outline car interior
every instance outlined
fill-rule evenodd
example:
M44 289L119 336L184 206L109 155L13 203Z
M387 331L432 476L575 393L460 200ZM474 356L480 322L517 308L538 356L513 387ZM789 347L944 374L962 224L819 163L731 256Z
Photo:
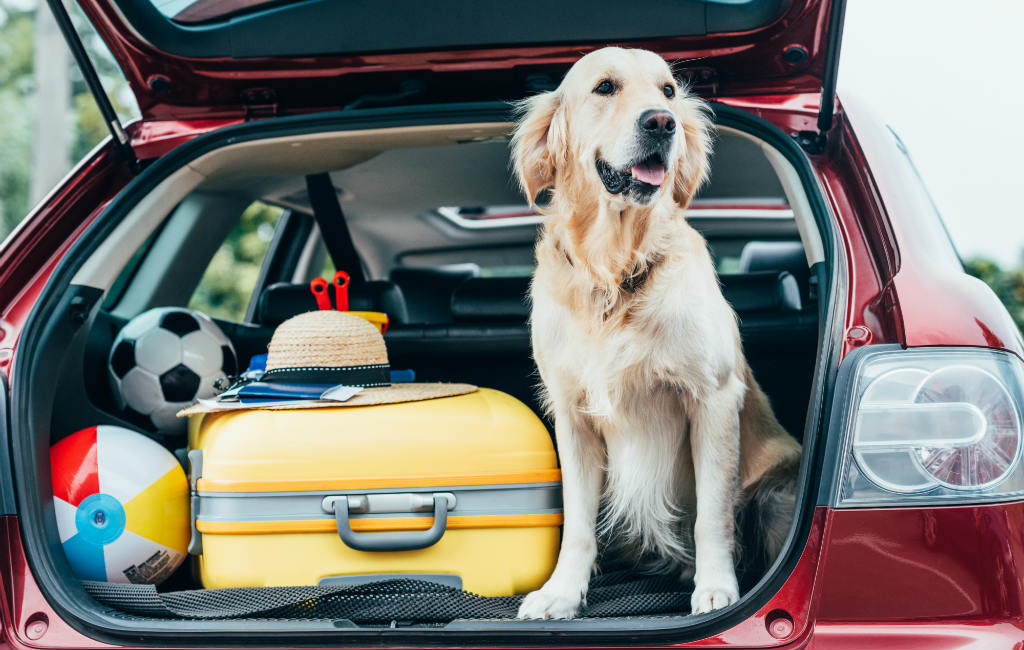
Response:
M209 305L225 281L242 300L209 313L233 343L241 368L265 350L275 327L288 318L318 308L309 281L332 274L337 266L357 264L366 281L351 284L350 309L387 312L390 322L384 336L392 368L413 370L418 381L464 382L501 390L523 401L551 427L538 402L538 375L530 353L528 289L533 266L533 247L544 217L524 202L508 167L508 123L499 123L314 134L231 145L206 154L170 176L139 201L76 272L73 284L102 290L102 304L79 334L66 342L50 394L40 394L40 444L49 445L86 426L103 423L139 426L118 409L105 371L114 340L124 323L152 307ZM821 295L813 265L824 260L822 236L792 165L770 145L740 130L720 126L716 137L711 180L688 210L687 220L705 236L715 259L725 297L738 313L744 350L756 378L770 398L779 421L799 440L803 438L820 349ZM310 179L328 180L343 214L328 224L335 237L339 226L350 234L358 259L332 260L318 224L324 223L323 197L312 196ZM186 565L161 590L197 588ZM229 258L227 279L216 260L244 248L247 265ZM183 438L147 434L173 451L185 446ZM240 244L241 226L256 213L261 221ZM745 579L747 588L762 576L753 574Z
M533 264L533 246L543 217L526 206L508 171L506 140L495 140L357 153L359 161L329 173L368 281L350 288L351 309L387 312L391 322L385 335L392 367L411 368L420 380L468 382L507 391L539 412L536 387L538 379L530 354L527 293ZM777 174L755 142L737 134L722 133L716 143L712 180L692 205L687 218L706 237L713 252L726 297L739 315L744 348L757 378L768 393L781 422L799 439L802 430L817 350L817 298L798 224ZM265 350L274 327L290 317L316 308L309 280L334 271L315 220L304 175L231 173L206 179L180 202L116 284L104 304L105 327L94 327L86 352L93 359L106 359L115 334L129 318L156 305L186 305L203 280L202 274L249 204L257 201L282 208L242 319L219 322L234 340L243 367L248 357ZM105 381L86 381L98 406L112 405ZM485 212L497 206L499 217L471 220L456 215ZM60 418L75 417L63 399ZM71 432L78 422L68 421L59 428Z

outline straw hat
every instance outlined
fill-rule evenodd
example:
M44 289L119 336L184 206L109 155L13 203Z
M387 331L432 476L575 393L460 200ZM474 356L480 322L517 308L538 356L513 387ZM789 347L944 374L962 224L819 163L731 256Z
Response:
M369 387L389 386L390 382L389 365L385 343L377 328L365 319L343 312L328 310L303 313L286 320L277 327L269 344L266 368L262 381L288 383L339 384Z
M273 405L265 408L276 409L366 406L416 401L465 394L477 390L477 386L454 383L390 383L390 368L384 340L377 327L362 318L345 312L323 310L301 314L285 321L276 328L268 348L266 370L260 381L269 383L361 386L363 390L344 402L297 402L293 405ZM179 416L209 411L200 403L181 411ZM251 404L249 408L260 408L259 403Z

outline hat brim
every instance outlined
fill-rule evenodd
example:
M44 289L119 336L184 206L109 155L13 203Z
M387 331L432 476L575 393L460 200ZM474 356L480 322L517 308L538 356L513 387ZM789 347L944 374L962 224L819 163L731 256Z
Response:
M184 417L197 414L241 410L292 410L318 408L342 408L380 405L419 401L467 394L476 391L477 387L473 385L456 383L400 383L385 387L365 388L352 397L345 401L307 400L297 400L293 402L249 402L217 402L213 400L202 400L178 412L177 417Z

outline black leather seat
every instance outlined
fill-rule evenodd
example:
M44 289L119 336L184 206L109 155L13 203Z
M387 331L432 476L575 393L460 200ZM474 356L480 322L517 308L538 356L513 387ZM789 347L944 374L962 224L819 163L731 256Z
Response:
M417 381L461 381L494 388L511 394L541 413L536 389L540 381L532 357L528 320L530 308L528 297L530 277L488 278L469 277L461 281L450 294L447 322L415 323L407 315L402 290L392 282L372 281L350 291L350 307L354 310L384 311L391 316L391 325L385 335L391 367L415 369ZM817 351L817 311L804 307L793 275L789 271L768 270L720 276L724 295L738 313L745 353L758 381L770 397L780 422L794 435L801 437ZM259 303L258 318L261 325L274 325L297 313L316 309L315 301L307 286L279 284L267 288Z
M496 389L508 393L530 406L540 415L540 410L536 388L539 380L533 360L528 329L524 321L432 325L412 325L390 328L385 335L390 364L395 368L410 368L414 370L418 381L458 381Z
M490 278L471 278L464 281L456 287L450 298L450 311L455 322L487 322L504 321L524 323L528 320L530 308L528 293L530 284L530 277L492 277Z
M817 306L810 288L810 273L804 248L800 241L749 241L741 252L739 267L741 274L750 275L761 273L785 273L795 279L799 289L800 308L760 313L755 316L738 309L746 357L758 381L769 396L777 416L784 426L799 439L802 435L818 351L818 317Z
M275 326L287 319L298 314L310 311L315 311L319 308L308 284L275 283L266 288L263 292L257 307L256 322L261 325ZM349 309L353 311L378 311L388 314L391 325L398 325L408 322L408 316L402 291L393 283L386 281L369 281L364 283L349 285ZM329 288L329 292L333 302L333 289Z
M451 312L454 322L511 321L527 321L530 312L529 293L530 278L520 277L499 277L495 278L475 278L467 279L457 286L451 297ZM737 312L753 313L801 311L802 303L797 283L790 272L769 270L750 273L720 275L723 294Z
M806 303L809 293L810 272L804 248L802 243L798 241L750 241L745 244L741 252L739 263L739 273L747 273L769 271L787 271L793 275L800 289L800 293Z
M397 267L390 272L389 279L401 289L405 299L409 323L439 324L452 322L450 303L453 290L463 281L476 276L477 270L472 266L449 268L415 268Z
M470 278L458 285L451 297L452 324L392 328L386 336L392 363L414 368L419 379L429 381L465 381L496 388L514 395L539 412L536 388L539 380L532 358L528 321L530 308L528 294L530 278ZM785 270L722 275L723 293L739 314L741 333L751 366L775 405L780 421L797 436L801 435L816 354L817 315L815 311L803 309L795 277Z

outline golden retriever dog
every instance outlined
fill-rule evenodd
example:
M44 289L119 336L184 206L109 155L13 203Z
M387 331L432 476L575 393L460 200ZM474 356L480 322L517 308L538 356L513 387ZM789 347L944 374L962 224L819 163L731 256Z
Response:
M684 210L707 175L711 128L705 105L679 85L664 59L648 51L605 47L576 62L557 89L526 99L512 140L513 164L527 198L533 203L541 189L550 189L543 230L536 248L537 267L532 284L531 337L548 411L553 419L563 478L564 529L556 567L544 587L526 596L518 613L521 619L573 618L584 604L598 549L598 538L650 567L693 579L692 613L705 613L738 601L734 535L737 508L750 499L763 501L761 534L767 554L777 555L790 527L800 446L778 423L743 356L736 315L723 297L705 239L685 221Z

